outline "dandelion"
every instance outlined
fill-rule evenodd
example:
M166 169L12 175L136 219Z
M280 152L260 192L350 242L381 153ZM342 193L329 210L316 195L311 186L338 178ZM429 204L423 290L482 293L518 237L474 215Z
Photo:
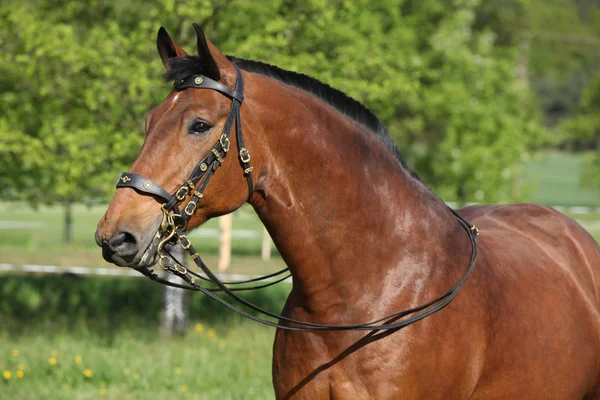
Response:
M182 385L181 388L182 392L188 392L189 388L188 385Z
M55 365L57 364L57 360L55 356L53 356L48 359L48 363L51 365Z
M24 370L25 366L24 364L18 364L18 367L17 365L18 370Z
M93 371L90 369L84 369L83 373L85 377L90 378L93 376Z
M3 376L5 380L7 380L11 379L12 375L11 371L6 370L3 372Z
M75 355L74 358L75 363L77 364L81 364L82 360L82 357L79 355Z
M212 338L216 336L216 334L215 330L211 328L212 329L208 329L206 333L207 337Z
M136 380L136 381L140 379L140 374L138 373L134 373L133 376L134 380Z
M181 372L181 368L179 367L175 367L174 369L174 373L176 374L180 374Z
M105 395L107 394L107 390L106 387L101 387L100 390L100 394L104 396Z
M24 377L24 371L22 370L18 370L16 373L16 375L19 379Z
M123 372L124 372L124 375L128 375L132 372L131 371L129 368L125 368Z
M11 351L11 355L14 357L18 357L20 353L18 349L14 349Z
M198 322L195 326L195 331L199 333L203 331L204 329L203 325L199 323Z

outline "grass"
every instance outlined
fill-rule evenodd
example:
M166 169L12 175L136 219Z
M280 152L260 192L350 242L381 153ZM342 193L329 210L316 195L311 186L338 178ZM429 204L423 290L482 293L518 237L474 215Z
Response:
M169 398L192 399L273 399L270 371L272 344L275 330L245 321L233 324L209 326L198 322L192 325L185 336L168 339L161 339L152 328L134 327L120 331L114 340L108 341L102 333L84 325L74 329L68 325L58 328L56 323L14 336L5 332L0 334L0 397L7 399L33 400L44 399L164 399Z
M523 180L529 184L534 202L553 206L570 206L600 207L600 191L581 187L580 180L584 156L580 154L557 152L539 153L529 164L524 172Z
M73 212L75 221L72 244L63 243L63 209L56 206L43 206L34 211L25 204L0 203L0 262L23 264L49 264L61 266L111 267L101 256L101 252L94 240L94 234L98 221L106 210L106 205L88 207L80 204L74 206ZM284 268L284 263L273 248L271 261L260 260L260 252L263 230L261 223L250 207L243 207L233 216L233 229L247 233L254 233L254 237L232 237L232 263L229 272L249 274L263 273ZM188 236L193 239L195 247L199 250L209 265L217 265L218 238L205 236L218 230L218 220L210 220L201 229Z

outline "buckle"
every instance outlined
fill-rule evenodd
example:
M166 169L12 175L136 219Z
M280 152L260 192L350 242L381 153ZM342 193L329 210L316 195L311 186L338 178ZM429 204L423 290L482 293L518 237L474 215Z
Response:
M228 137L224 134L222 134L219 140L219 142L224 152L227 153L229 149L230 145L230 141Z
M179 241L181 245L184 250L188 250L191 246L191 243L187 237L188 236L183 235L179 235Z
M240 160L244 163L249 163L251 158L248 150L249 149L242 147L239 152Z
M189 191L189 189L187 186L183 186L176 192L175 197L180 201L184 200L187 195Z
M184 209L185 214L189 216L193 215L194 211L195 212L197 205L197 203L193 200L189 202Z

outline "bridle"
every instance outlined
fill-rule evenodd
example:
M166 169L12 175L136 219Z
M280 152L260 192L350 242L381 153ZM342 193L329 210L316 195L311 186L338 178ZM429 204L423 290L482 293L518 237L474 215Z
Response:
M233 125L235 124L238 155L249 189L249 198L255 190L251 174L253 169L250 165L250 154L244 146L240 113L241 104L244 97L244 81L239 67L234 64L236 71L236 87L232 89L204 75L193 75L174 83L174 90L181 91L189 88L214 90L230 98L232 102L221 136L209 152L199 161L187 180L175 193L171 194L153 181L135 173L122 173L116 188L131 188L142 194L160 198L165 201L161 207L163 217L157 237L160 241L156 250L159 257L158 264L161 268L185 281L187 285L177 284L161 278L152 270L146 267L135 268L141 273L153 280L166 285L189 290L200 291L243 316L266 325L287 330L302 331L362 330L378 331L402 328L418 321L446 307L458 293L474 268L477 255L477 244L478 230L453 210L448 209L454 214L461 226L468 234L472 248L469 266L463 276L449 291L422 305L394 313L370 322L351 325L329 325L305 322L275 314L259 307L238 296L235 291L258 289L273 285L288 278L289 274L270 282L251 287L231 288L227 285L245 284L279 276L288 271L287 267L272 274L244 281L223 282L207 267L185 234L184 229L188 219L193 215L209 181L217 169L223 162L230 149L230 136ZM168 247L178 243L188 252L192 261L202 270L206 277L190 270L175 259L170 253ZM239 308L213 293L221 290L239 303L259 313L281 321L277 322L255 316ZM199 280L211 282L217 288L208 288L200 285ZM189 197L191 198L181 212L180 205ZM395 321L412 314L414 315L400 321Z

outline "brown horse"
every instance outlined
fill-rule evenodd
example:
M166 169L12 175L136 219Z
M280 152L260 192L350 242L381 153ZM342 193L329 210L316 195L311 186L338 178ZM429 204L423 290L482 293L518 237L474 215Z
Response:
M240 163L228 158L213 176L186 228L190 231L212 217L232 212L248 200L267 228L293 276L293 287L282 315L308 322L339 325L360 323L427 302L452 287L466 271L471 253L470 239L451 212L405 165L384 127L367 109L339 92L308 77L268 65L226 57L198 32L199 56L189 56L161 29L156 43L170 77L180 80L199 73L233 89L236 83L236 64L241 68L246 90L240 116L247 148L252 155L251 194ZM295 332L277 329L274 347L273 378L276 398L315 399L600 399L600 303L600 247L576 222L551 209L531 204L476 206L458 212L480 229L476 267L455 300L446 308L406 328L373 335L365 331ZM220 136L233 100L213 90L174 90L146 119L147 139L130 172L147 176L173 194ZM136 267L152 265L156 260L157 235L162 219L161 203L128 187L117 191L95 235L106 259L118 265Z

